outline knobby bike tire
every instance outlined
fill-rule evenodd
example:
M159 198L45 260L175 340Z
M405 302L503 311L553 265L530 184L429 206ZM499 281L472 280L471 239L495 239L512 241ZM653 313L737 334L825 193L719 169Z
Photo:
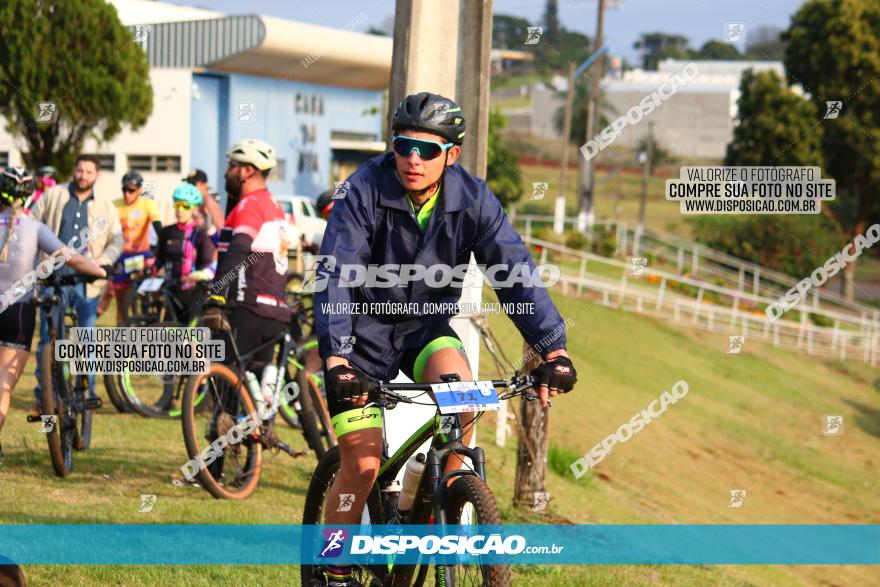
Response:
M300 368L297 373L296 381L299 387L299 396L297 400L301 406L299 417L303 433L309 447L319 460L330 449L331 428L327 428L320 414L322 409L320 403L316 403L314 382L305 368Z
M238 376L225 365L213 363L207 373L189 376L181 406L184 441L190 459L196 459L200 454L202 449L208 447L217 436L216 431L206 430L196 422L195 400L203 383L210 384L215 378L235 390L237 399L242 402L245 414L253 413L255 409L245 386ZM262 463L262 442L245 438L235 446L245 451L244 461L249 464L249 473L242 484L236 487L223 483L214 476L226 463L228 446L223 452L223 456L216 459L212 464L198 469L197 477L201 485L213 496L218 499L243 500L250 496L258 485ZM215 428L217 411L223 409L222 402L214 397L211 419ZM206 439L206 432L211 438Z
M109 380L124 402L128 410L146 418L166 418L175 417L169 414L175 396L180 397L180 391L185 385L185 376L177 376L169 375L163 376L158 384L162 386L161 396L154 401L142 401L137 389L148 382L141 380L137 386L132 381L131 374L125 373L123 374L113 374L105 376L105 384ZM157 323L150 327L184 327L184 325L176 323ZM123 326L130 327L142 326L135 321L127 320ZM154 381L149 382L155 385ZM178 411L175 415L180 415Z
M75 432L75 447L79 450L86 450L90 448L94 410L86 409L77 414L77 426ZM88 376L83 374L71 375L72 381L69 387L73 391L73 384L77 383L82 386L83 392L81 399L85 399L90 397Z
M105 374L103 378L105 388L108 396L112 404L119 413L128 413L132 411L127 402L124 398L115 375L111 374Z
M449 490L449 495L445 509L448 524L461 524L462 513L466 504L471 504L476 515L476 523L482 525L501 525L500 515L497 510L495 499L488 485L476 475L464 475L455 480ZM445 584L450 587L467 587L471 585L483 585L489 587L508 587L512 584L510 565L486 565L450 566L436 566L437 584L441 583L440 573L444 573ZM465 567L478 573L478 582L474 583L465 580L464 573Z
M55 366L53 358L55 338L51 339L42 345L40 362L41 410L41 415L56 415L57 419L52 431L46 433L51 463L56 476L65 478L72 468L72 438L68 438L71 442L65 446L69 435L65 435L62 430L64 408L61 398L57 396Z
M340 466L340 455L338 447L333 447L327 451L319 461L313 474L307 491L302 520L302 525L312 525L324 523L323 516L325 501L335 475L338 471ZM377 579L381 585L381 573L388 571L382 567L369 567L353 566L351 574L365 586L374 585ZM382 523L381 501L377 487L374 486L367 503L371 523ZM313 581L323 576L320 566L312 565L301 565L301 583L303 587L313 587ZM311 546L303 544L303 555L311 557L312 553L305 550Z

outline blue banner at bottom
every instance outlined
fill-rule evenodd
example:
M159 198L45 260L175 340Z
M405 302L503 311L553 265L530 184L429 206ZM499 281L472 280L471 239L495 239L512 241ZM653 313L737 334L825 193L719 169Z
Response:
M257 525L155 525L0 525L0 556L22 564L104 565L307 564L408 564L429 561L448 564L598 564L880 564L880 525L517 525L491 526L339 526Z

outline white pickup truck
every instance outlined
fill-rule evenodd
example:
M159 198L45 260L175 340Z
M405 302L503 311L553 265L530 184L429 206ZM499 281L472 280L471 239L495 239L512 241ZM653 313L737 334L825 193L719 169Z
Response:
M288 222L295 227L297 238L302 235L307 244L320 245L327 223L318 213L314 205L313 199L307 196L293 195L274 195L275 200L280 204L288 218Z

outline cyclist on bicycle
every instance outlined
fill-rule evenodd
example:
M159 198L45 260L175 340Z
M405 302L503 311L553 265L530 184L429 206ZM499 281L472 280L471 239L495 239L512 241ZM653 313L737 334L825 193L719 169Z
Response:
M495 276L506 281L516 267L536 273L530 254L488 186L456 164L466 128L458 104L437 94L423 93L407 96L398 106L392 120L392 150L369 161L350 177L343 197L335 201L321 247L319 278L326 287L318 287L314 303L321 356L324 360L328 405L340 447L341 465L326 502L337 505L340 493L355 494L355 506L343 513L328 507L325 524L356 524L378 473L383 440L383 426L379 407L365 407L369 380L391 380L401 371L415 382L440 382L440 374L457 373L463 381L474 380L461 341L448 322L456 312L407 314L399 312L354 314L344 308L349 303L389 302L420 306L427 302L456 303L461 295L460 286L437 287L424 280L397 287L346 287L340 267L420 265L454 267L468 262L472 252L479 263L502 266ZM576 380L575 370L565 351L564 323L545 289L517 283L496 290L500 301L532 303L534 312L508 315L531 346L551 340L539 348L545 362L532 372L542 404L546 406L548 397L571 390ZM339 566L327 573L331 585L353 585L349 567ZM469 417L462 417L465 445L473 434ZM447 470L459 468L462 462L450 457ZM331 314L333 306L343 308ZM524 303L512 307L529 308Z
M33 297L32 281L24 278L28 274L45 277L45 268L34 274L41 252L52 255L52 259L62 260L77 271L101 278L106 277L106 272L94 261L72 251L42 223L28 218L24 213L23 204L34 192L33 178L30 173L19 167L11 167L4 170L0 176L0 292L4 293L0 301L0 430L3 426L9 407L12 393L28 360L36 322L36 307L30 303ZM0 447L0 462L2 462L2 447Z
M143 178L137 171L129 171L122 179L123 198L113 202L117 208L122 228L124 242L123 251L116 264L112 282L102 297L98 312L102 313L109 305L111 298L116 297L117 324L121 324L123 319L122 308L124 298L131 286L131 272L126 271L126 260L134 257L143 256L145 268L152 267L153 257L149 241L149 230L152 225L157 235L162 230L158 209L154 200L143 196Z
M267 189L266 179L271 169L277 165L274 147L258 140L246 139L233 145L226 154L228 161L225 177L225 187L233 209L225 221L220 237L218 266L215 284L221 284L219 293L209 296L202 322L208 327L221 332L232 330L240 352L244 353L268 341L278 339L291 321L291 310L287 303L285 292L288 264L287 249L292 240L284 212ZM261 379L264 366L272 361L272 346L252 356L248 368ZM233 353L227 348L226 357L233 361ZM227 320L224 311L226 307L230 309Z
M205 231L197 227L193 217L194 212L202 202L202 195L194 185L186 183L177 188L173 194L174 208L177 222L163 228L159 234L156 267L165 270L165 275L181 285L173 287L172 293L182 305L181 313L176 317L178 322L188 325L192 317L200 315L200 297L194 291L195 284L213 279L216 266L216 250L212 241Z

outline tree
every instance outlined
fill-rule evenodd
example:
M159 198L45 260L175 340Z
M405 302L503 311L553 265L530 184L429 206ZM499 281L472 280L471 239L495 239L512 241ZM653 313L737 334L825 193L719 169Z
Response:
M820 133L815 130L816 106L787 87L775 71L755 72L750 69L743 71L739 89L738 111L732 141L728 146L724 163L728 166L821 166L823 159L820 144ZM805 275L821 264L840 246L830 229L830 223L821 217L809 216L762 215L758 216L697 217L692 223L694 235L698 241L737 257L797 277Z
M149 80L149 69L145 53L134 41L133 32L121 24L112 5L101 0L18 0L0 4L0 107L4 109L9 133L24 138L27 145L26 163L32 167L42 164L53 164L62 176L69 174L86 138L90 136L100 141L108 141L117 135L125 124L135 130L145 124L152 110L152 90ZM55 102L57 117L53 123L37 122L37 102Z
M761 26L749 30L746 43L746 58L750 60L758 60L781 61L784 56L785 44L781 38L782 30L776 27L766 26Z
M809 97L819 113L826 114L826 101L835 100L843 102L842 112L834 119L812 119L818 128L825 168L823 173L836 179L837 196L835 202L823 203L822 211L832 222L841 240L849 241L880 219L880 200L877 196L877 186L880 181L880 103L880 3L876 0L838 0L834 2L807 0L795 14L782 40L786 43L784 63L787 71L811 93ZM845 296L851 300L855 297L854 263L845 267Z
M709 40L697 51L691 51L691 57L696 60L743 60L744 57L733 44L724 42L717 40Z
M544 29L542 37L542 40L552 46L559 45L562 28L559 21L558 12L558 4L557 0L546 0L545 9L542 21Z
M582 107L574 107L572 113L572 119L571 132L569 138L572 143L582 144L586 135L587 121L587 109ZM590 85L586 76L575 82L575 93L573 103L576 105L589 103ZM602 111L600 115L600 127L603 128L611 123L606 113L616 114L616 110L611 103L603 99L602 104ZM554 126L557 132L561 135L564 129L565 107L563 103L554 114ZM564 99L565 93L560 92L560 96Z
M528 35L528 27L531 26L528 20L513 16L501 14L493 14L492 31L492 47L500 49L521 48Z
M680 35L656 32L642 34L641 38L632 47L639 49L642 55L642 67L646 70L656 70L660 61L666 58L684 59L689 57L688 46L689 42L688 38Z
M504 207L516 202L522 196L523 188L520 170L515 155L502 145L499 131L507 124L504 117L498 110L489 114L487 177L487 185Z
M749 69L743 72L739 89L738 111L732 141L728 146L724 164L734 166L776 165L781 166L821 166L823 162L819 134L815 129L817 110L814 104L783 85L782 80L774 70L756 73Z

